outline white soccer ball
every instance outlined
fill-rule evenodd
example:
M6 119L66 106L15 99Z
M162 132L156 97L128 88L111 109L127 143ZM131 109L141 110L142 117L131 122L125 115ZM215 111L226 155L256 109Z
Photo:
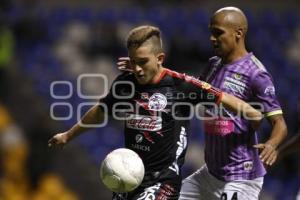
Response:
M100 174L101 179L105 186L109 189L114 192L128 192L133 190L138 187L141 183L144 177L144 167L143 162L136 152L126 148L119 148L109 153L103 161L101 165Z

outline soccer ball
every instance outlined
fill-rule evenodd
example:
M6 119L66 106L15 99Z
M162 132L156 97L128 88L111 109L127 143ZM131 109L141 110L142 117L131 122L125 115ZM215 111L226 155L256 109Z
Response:
M144 166L142 161L138 154L131 150L126 148L119 148L109 153L103 161L101 165L100 174L101 179L105 186L109 189L114 192L128 192L133 190L138 187L141 183L144 177Z

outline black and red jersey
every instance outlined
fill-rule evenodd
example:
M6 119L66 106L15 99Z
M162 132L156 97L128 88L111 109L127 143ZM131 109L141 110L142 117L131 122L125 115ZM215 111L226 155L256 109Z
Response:
M140 85L132 74L126 73L119 75L113 83L109 93L106 97L100 100L101 103L107 106L110 116L119 119L123 118L125 123L125 147L137 152L144 162L146 172L160 171L167 168L173 171L180 176L180 169L184 161L187 145L188 127L189 119L191 119L195 105L202 102L207 102L218 103L221 98L221 92L207 83L190 76L173 71L165 68L156 84Z

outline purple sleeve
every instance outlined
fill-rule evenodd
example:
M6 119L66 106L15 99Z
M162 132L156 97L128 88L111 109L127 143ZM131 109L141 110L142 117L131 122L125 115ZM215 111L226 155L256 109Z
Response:
M252 88L255 99L256 102L261 104L263 109L263 112L267 117L270 116L278 114L282 114L281 106L280 105L278 101L275 93L275 89L271 75L266 71L262 70L260 70L256 73L255 73L252 79L252 84L253 88Z

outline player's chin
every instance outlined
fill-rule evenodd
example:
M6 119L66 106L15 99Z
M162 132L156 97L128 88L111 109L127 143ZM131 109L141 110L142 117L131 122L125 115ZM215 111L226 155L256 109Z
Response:
M214 51L215 55L219 56L220 57L224 56L223 55L223 51L219 48L214 48Z
M149 82L146 78L145 76L141 77L136 77L137 80L139 84L144 85L148 83Z
M141 85L145 85L149 83L148 82L142 81L141 82L139 81L140 86Z

